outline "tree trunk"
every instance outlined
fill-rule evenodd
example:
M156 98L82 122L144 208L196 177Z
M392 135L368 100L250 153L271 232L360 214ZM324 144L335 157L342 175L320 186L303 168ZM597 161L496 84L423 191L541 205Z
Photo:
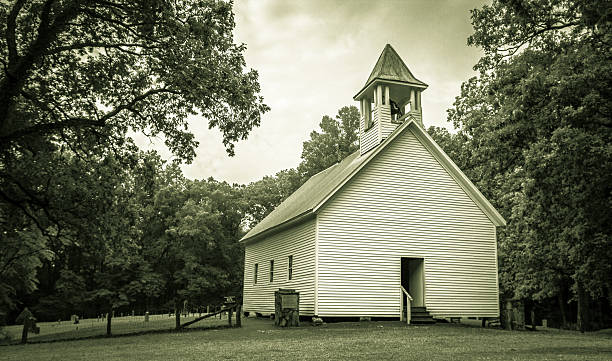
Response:
M177 300L175 300L175 329L178 330L180 329L180 313L179 304Z
M604 301L600 299L597 303L597 307L596 312L595 314L591 314L591 326L592 324L594 330L598 330L604 328L604 322L603 324L604 316L604 309L603 305Z
M109 337L112 335L111 330L111 323L113 312L112 306L109 310L107 317L106 336Z
M589 305L589 298L590 298L588 294L581 285L578 285L577 296L578 296L577 309L577 324L579 332L584 332L590 330Z
M25 317L23 321L23 328L22 333L21 344L25 344L27 343L27 339L28 333L30 326L30 317Z
M562 327L560 328L566 329L568 328L567 317L567 305L565 301L564 293L564 289L561 289L558 294L558 299L562 321Z

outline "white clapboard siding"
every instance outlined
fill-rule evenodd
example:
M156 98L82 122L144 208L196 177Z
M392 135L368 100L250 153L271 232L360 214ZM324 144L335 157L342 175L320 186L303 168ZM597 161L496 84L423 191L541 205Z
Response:
M422 127L424 127L422 121L422 114L421 110L413 110L411 111L410 112L410 116L414 118L417 124L418 124Z
M428 312L437 317L466 316L494 317L499 316L496 256L496 229L490 220L429 152L408 128L371 161L336 194L318 213L318 315L323 316L379 316L398 317L400 310L400 257L424 258L425 284L425 302Z
M372 149L379 144L378 133L378 117L373 115L373 122L370 128L361 132L360 141L360 154L363 154L367 152ZM375 115L378 112L374 112Z
M398 124L391 121L391 112L390 105L382 105L380 108L380 117L381 121L380 125L381 141L387 138L398 126Z
M274 292L280 288L287 288L294 289L300 293L300 315L314 315L315 252L315 220L309 221L245 246L244 290L243 297L244 312L255 312L263 314L274 314ZM288 280L288 258L291 254L293 258L293 275L292 280ZM274 279L272 284L269 280L270 260L274 260ZM254 284L254 263L258 263L258 283Z

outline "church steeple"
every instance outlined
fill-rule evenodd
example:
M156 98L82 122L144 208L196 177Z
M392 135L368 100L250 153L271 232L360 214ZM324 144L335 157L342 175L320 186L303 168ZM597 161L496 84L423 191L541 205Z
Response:
M379 144L400 124L405 120L407 116L412 116L422 127L421 92L427 88L426 84L415 78L403 61L391 46L387 43L363 88L354 96L354 100L361 101L360 144L361 154L365 153Z

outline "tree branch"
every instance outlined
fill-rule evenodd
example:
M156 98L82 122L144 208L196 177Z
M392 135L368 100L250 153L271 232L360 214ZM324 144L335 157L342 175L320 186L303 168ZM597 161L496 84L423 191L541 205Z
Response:
M579 25L578 22L571 22L569 23L562 23L558 25L545 26L542 28L534 32L528 36L522 41L506 48L498 48L496 52L510 52L510 54L503 55L505 57L511 56L522 47L528 43L529 43L538 36L544 33L549 31L560 30L569 27Z
M47 233L46 229L33 214L31 214L27 207L15 200L10 197L0 189L0 196L4 199L9 203L20 209L26 217L31 219L39 230L41 231L43 235L48 235L48 231Z
M142 36L133 28L138 26L147 25L146 23L138 23L128 24L116 19L111 18L97 13L88 9L84 9L84 13L94 19L101 20L101 21L116 25L122 28L132 34L133 36L138 37ZM147 40L154 41L151 37L145 37Z
M117 49L136 55L142 55L140 54L123 49L123 47L135 47L145 49L156 49L159 47L152 46L148 46L143 44L135 43L121 43L111 44L103 42L86 42L82 43L77 43L69 45L56 47L45 52L46 55L54 55L65 51L76 50L86 48L112 48Z
M118 106L101 117L96 119L81 117L70 117L60 122L38 124L11 132L6 135L0 137L0 142L7 144L16 139L35 134L43 135L68 128L74 127L78 128L85 127L101 127L105 126L108 120L114 117L121 112L125 110L131 110L137 103L157 94L165 93L176 94L180 94L180 92L165 88L159 88L157 89L152 89L136 97L129 102Z
M56 0L47 0L43 6L40 17L41 21L38 27L36 38L24 55L17 58L14 63L9 63L6 71L7 75L0 83L0 130L8 130L12 125L8 124L11 118L10 113L13 107L14 98L20 93L27 79L33 65L43 54L45 48L54 41L57 35L62 29L62 25L73 17L77 15L79 6L78 2L69 3L67 7L57 16L54 22L50 26L50 16L52 3Z
M5 36L6 37L9 59L9 64L12 64L16 62L19 56L17 51L15 31L16 27L16 20L19 13L25 4L25 0L18 0L14 5L9 14L7 21Z

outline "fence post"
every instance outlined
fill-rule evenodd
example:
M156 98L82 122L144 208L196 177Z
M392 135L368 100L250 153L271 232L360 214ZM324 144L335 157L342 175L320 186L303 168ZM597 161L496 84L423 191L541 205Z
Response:
M30 317L28 316L29 317L25 317L23 321L23 328L21 342L22 344L26 344L27 343L27 339L28 333L30 326Z

